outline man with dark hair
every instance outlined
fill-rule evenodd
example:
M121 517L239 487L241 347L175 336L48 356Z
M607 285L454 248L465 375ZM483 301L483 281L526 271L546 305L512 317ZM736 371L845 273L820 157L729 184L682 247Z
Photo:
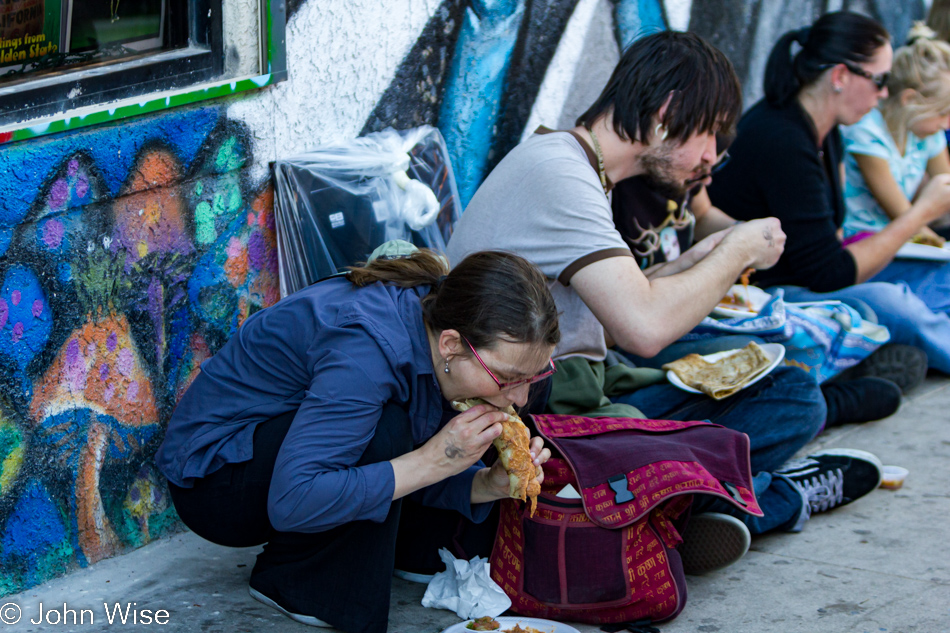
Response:
M696 326L715 306L746 267L768 268L777 262L786 241L778 220L770 218L737 224L709 236L650 278L642 272L613 222L609 193L615 183L640 174L670 197L681 197L696 184L706 184L717 157L716 132L730 132L742 108L740 86L730 63L722 53L692 33L662 32L639 39L626 51L600 97L569 132L542 130L511 151L480 186L457 226L447 249L450 261L457 262L473 251L489 248L514 251L538 265L547 276L559 310L562 339L555 353L559 371L555 374L548 406L552 412L684 420L705 419L749 434L756 492L766 517L741 519L712 513L691 522L682 554L688 570L700 572L730 564L748 548L748 526L754 532L800 529L811 512L847 502L860 495L849 485L848 495L821 507L812 491L779 468L821 430L826 416L825 402L814 379L798 368L778 367L759 382L721 402L682 391L666 383L653 384L641 374L616 379L618 370L629 370L612 346L643 357L653 356ZM829 469L829 456L815 456L821 473ZM862 482L861 495L877 486L877 481ZM653 381L663 380L663 373L656 371ZM840 471L844 457L835 456Z

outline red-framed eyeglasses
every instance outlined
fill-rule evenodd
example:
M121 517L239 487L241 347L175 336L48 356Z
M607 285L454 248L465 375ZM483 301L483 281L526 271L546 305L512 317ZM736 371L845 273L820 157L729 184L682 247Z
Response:
M553 359L549 359L550 369L544 371L532 377L514 381L504 382L498 380L498 379L479 356L475 349L465 336L461 337L467 344L477 360L498 386L500 390L505 390L517 387L526 384L533 384L551 376L557 371L553 361Z

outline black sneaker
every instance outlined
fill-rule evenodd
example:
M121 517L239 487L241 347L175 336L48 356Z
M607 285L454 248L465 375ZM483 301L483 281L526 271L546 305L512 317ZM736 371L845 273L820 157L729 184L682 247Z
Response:
M899 344L886 344L874 352L870 356L854 367L847 370L841 374L841 379L845 380L863 377L876 377L885 379L897 384L904 394L921 384L926 376L928 365L927 353L916 347Z
M749 530L739 519L728 515L712 512L694 515L690 518L682 536L683 542L677 549L683 562L684 574L699 575L727 567L742 558L750 547L751 537Z
M901 401L901 390L899 386L886 379L874 377L864 377L823 383L821 387L827 406L826 428L852 423L862 423L887 417L895 413L899 408Z
M821 512L850 503L867 494L879 486L882 478L882 464L876 456L868 452L851 449L828 449L787 463L775 473L784 477L798 488L807 502L804 509L804 519L815 513Z

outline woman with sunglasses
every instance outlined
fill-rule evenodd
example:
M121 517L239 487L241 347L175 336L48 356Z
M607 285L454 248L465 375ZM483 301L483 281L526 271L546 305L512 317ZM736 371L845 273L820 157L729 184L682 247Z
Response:
M891 263L899 248L928 224L950 209L950 173L935 176L905 213L866 239L844 245L841 229L845 216L843 159L844 150L840 126L857 124L887 93L887 82L893 55L887 31L878 22L856 13L838 12L823 15L811 26L784 34L772 50L766 66L765 98L748 110L738 125L738 135L730 149L731 160L708 189L712 203L734 218L745 220L773 216L779 218L787 237L786 248L777 265L756 275L758 285L784 287L787 301L802 302L838 299L860 308L869 306L891 333L891 343L872 355L858 372L892 379L905 390L922 381L928 366L950 373L950 316L930 310L923 301L904 286L880 282L867 283Z
M542 274L524 259L507 253L481 252L469 256L448 274L443 259L426 250L403 257L373 260L365 267L316 283L251 316L214 357L206 361L173 415L155 461L168 479L172 499L182 521L198 535L220 545L243 547L265 544L250 576L250 595L302 623L370 633L386 632L396 536L402 499L410 495L425 505L456 511L475 523L486 518L494 500L508 497L508 478L499 460L489 469L478 460L500 433L505 414L495 409L525 404L530 386L554 372L550 356L559 338L556 309ZM451 409L449 401L476 397L489 402L459 414ZM536 436L530 450L538 466L551 456Z

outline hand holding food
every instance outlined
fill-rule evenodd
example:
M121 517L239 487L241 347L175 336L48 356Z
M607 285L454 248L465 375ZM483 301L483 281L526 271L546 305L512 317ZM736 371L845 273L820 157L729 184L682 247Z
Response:
M434 436L427 441L424 447L429 453L428 462L443 472L443 476L450 476L460 473L477 462L499 434L499 428L506 418L506 414L489 405L473 410L468 410L453 418Z
M941 248L945 245L946 240L928 227L923 227L910 241L911 243L920 244Z
M744 248L750 257L749 266L756 269L765 269L770 268L776 264L784 251L786 236L781 227L781 222L776 218L763 218L745 222L735 226L729 234L724 238L723 242L737 243L740 248Z
M509 496L524 501L531 499L531 516L535 514L537 496L540 492L540 484L538 480L541 474L541 468L535 465L531 452L531 441L529 431L510 405L504 412L508 416L502 423L502 434L492 441L499 454L499 458L509 477ZM465 411L484 402L476 397L462 401L453 401L452 405L456 410Z

